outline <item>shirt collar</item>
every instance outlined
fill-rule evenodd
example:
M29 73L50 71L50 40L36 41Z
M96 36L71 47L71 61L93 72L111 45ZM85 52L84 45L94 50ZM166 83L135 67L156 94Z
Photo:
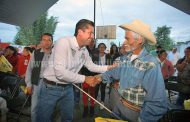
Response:
M144 48L143 48L138 56L134 59L133 60L137 59L138 58L139 59L147 55L148 55L148 51ZM131 53L127 54L128 61L129 59L130 61L132 54L132 53Z
M148 55L148 51L144 48L143 49L140 53L137 58L141 58L147 55Z
M44 52L43 47L42 49L41 47L40 52Z
M45 52L42 47L40 50L40 52L42 52L46 54ZM47 54L51 54L51 52L50 50Z
M72 49L77 51L78 50L85 50L87 48L85 46L81 48L80 48L76 39L76 37L72 37L74 38L71 40L71 47Z

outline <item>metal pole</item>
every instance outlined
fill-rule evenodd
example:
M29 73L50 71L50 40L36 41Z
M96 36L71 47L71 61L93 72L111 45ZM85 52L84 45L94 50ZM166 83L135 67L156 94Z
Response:
M82 92L86 94L86 95L92 99L101 106L113 115L114 115L117 119L122 120L120 117L106 107L97 100L91 96L86 92L82 89L73 83L72 84Z
M94 0L94 40L96 37L95 38L96 32L95 33L96 30L96 0Z

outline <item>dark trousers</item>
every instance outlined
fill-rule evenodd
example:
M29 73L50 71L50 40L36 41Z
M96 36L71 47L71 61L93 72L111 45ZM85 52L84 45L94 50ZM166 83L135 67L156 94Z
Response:
M105 97L106 83L102 83L102 81L100 84L96 85L95 90L95 98L97 99L98 94L99 90L99 86L100 87L101 97L101 101L103 101L104 103Z

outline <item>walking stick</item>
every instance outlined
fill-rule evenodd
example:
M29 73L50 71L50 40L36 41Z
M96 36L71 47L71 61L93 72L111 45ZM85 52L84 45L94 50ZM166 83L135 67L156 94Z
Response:
M117 119L122 120L121 118L109 109L97 100L90 95L78 86L76 84L72 83L72 84L82 92L86 94L86 95L92 99L101 106L105 109L110 113L116 117Z
M17 118L17 121L19 121L20 116L22 112L22 111L24 108L30 96L31 95L27 95L27 97L20 110L19 114Z
M19 83L21 79L19 77L16 81L16 85L13 90L12 95L11 93L10 99L13 99L17 91L18 89L19 91ZM18 80L19 80L19 81L18 82Z

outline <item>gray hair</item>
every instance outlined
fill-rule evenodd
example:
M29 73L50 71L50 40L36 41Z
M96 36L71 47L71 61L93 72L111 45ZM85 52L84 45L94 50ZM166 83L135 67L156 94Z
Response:
M126 32L131 32L134 39L137 41L139 37L143 39L142 40L143 44L146 42L144 37L139 34L135 32L130 30L126 30Z

